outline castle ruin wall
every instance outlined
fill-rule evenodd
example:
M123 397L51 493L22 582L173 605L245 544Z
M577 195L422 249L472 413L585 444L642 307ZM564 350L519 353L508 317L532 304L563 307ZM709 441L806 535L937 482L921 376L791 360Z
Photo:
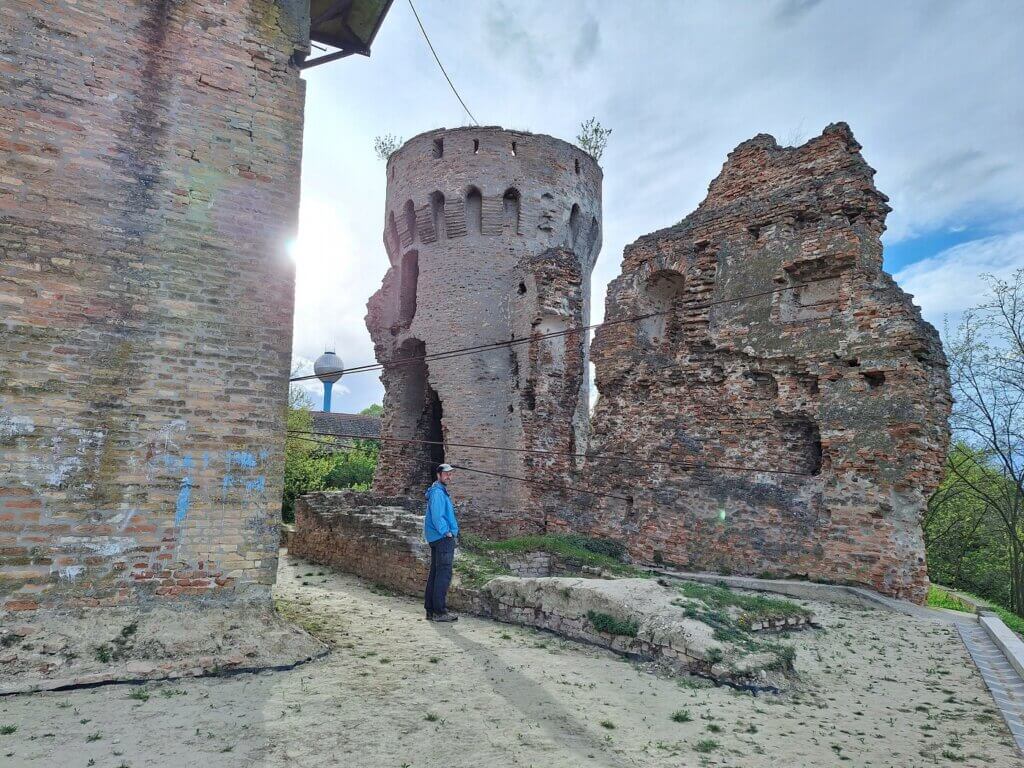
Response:
M779 147L771 136L759 135L734 149L699 208L675 226L642 237L625 250L621 274L608 286L606 321L657 313L641 321L606 325L598 330L592 349L600 395L594 410L589 458L582 477L587 488L631 497L631 501L584 496L565 506L569 516L548 526L622 540L637 561L728 573L801 577L866 585L891 595L922 601L928 585L921 522L929 496L939 482L948 443L949 381L939 335L882 267L881 237L888 208L848 126L837 123L801 147ZM647 464L618 461L616 455L648 460Z

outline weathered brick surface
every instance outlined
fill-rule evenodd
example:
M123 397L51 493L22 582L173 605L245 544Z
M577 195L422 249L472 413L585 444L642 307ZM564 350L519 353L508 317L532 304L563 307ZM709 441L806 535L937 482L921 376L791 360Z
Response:
M389 497L376 494L348 491L332 491L307 494L297 499L295 508L296 524L288 545L289 553L317 563L331 566L410 596L422 596L430 568L430 549L423 536L423 504L405 497ZM456 572L449 594L449 604L456 609L480 612L481 607L473 592L462 589Z
M143 596L267 598L275 573L286 385L290 356L293 270L282 247L295 225L298 199L304 86L289 57L304 44L289 2L226 0L49 3L9 0L0 8L0 609L27 610L39 605L107 605L138 602Z
M408 594L421 594L429 571L430 550L422 535L422 511L417 514L412 501L403 497L382 497L375 494L341 491L311 493L297 498L295 509L296 524L288 546L289 553L317 563L329 565Z
M639 465L608 459L589 459L583 478L590 487L634 497L632 503L584 498L568 503L559 526L626 541L633 557L645 562L670 562L689 568L748 574L800 575L822 580L865 584L890 595L923 600L927 584L920 520L929 494L938 482L948 441L949 384L939 336L882 267L881 236L888 207L847 125L838 123L800 148L782 148L764 134L738 146L697 210L677 225L641 238L625 250L621 274L608 288L606 320L671 310L667 316L601 327L592 348L600 395L593 418L590 452L650 459L738 466L694 471L666 464ZM810 282L822 281L794 290L735 301L729 299ZM753 469L799 472L792 476Z
M380 361L503 341L585 324L588 320L589 275L600 247L601 171L589 154L552 137L485 127L433 131L413 138L389 158L384 240L392 264L379 291L369 300L367 321ZM385 387L384 437L576 452L585 440L587 412L585 340L575 333L472 355L386 368L381 378ZM503 474L562 480L571 462L543 457L449 445L447 450L385 442L373 488L383 494L420 493L432 481L431 464L442 460ZM543 497L527 484L461 471L451 484L463 520L475 530L496 533L544 528Z

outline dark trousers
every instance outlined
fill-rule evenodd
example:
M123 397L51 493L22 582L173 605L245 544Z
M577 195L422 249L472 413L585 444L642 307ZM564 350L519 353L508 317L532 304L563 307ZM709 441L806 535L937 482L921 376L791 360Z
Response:
M443 538L435 542L430 543L431 553L431 562L429 574L425 590L424 604L426 612L438 615L447 612L446 598L452 575L453 562L455 549L455 538Z

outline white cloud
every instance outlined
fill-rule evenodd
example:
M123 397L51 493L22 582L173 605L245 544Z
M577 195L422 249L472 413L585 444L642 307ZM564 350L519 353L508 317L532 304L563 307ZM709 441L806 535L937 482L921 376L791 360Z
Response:
M915 301L921 308L924 318L941 330L947 318L951 327L955 327L962 312L979 302L987 287L982 275L986 273L1005 278L1016 269L1024 267L1024 231L988 237L960 244L941 252L935 256L915 263L897 273L895 277L903 289L914 295Z
M676 222L696 207L731 149L757 133L769 132L786 144L816 136L828 122L849 122L894 209L888 220L887 245L929 232L967 226L1003 233L1020 229L1024 208L1019 169L1024 166L1024 45L1024 17L1016 0L903 3L873 0L856 3L824 3L802 0L756 3L571 0L451 0L420 7L425 26L460 92L482 125L500 124L573 139L581 121L595 114L613 132L604 160L604 248L594 272L592 318L603 318L605 284L618 274L623 247L641 235ZM464 125L468 119L435 64L406 3L394 3L375 42L372 58L353 57L308 71L295 350L313 359L332 341L347 364L373 359L363 320L366 299L377 287L388 263L381 243L386 169L373 155L373 137L387 132L407 138L435 127ZM354 409L379 400L381 389L372 375L351 376L351 396L335 398L339 408ZM918 287L926 304L942 297L937 285Z

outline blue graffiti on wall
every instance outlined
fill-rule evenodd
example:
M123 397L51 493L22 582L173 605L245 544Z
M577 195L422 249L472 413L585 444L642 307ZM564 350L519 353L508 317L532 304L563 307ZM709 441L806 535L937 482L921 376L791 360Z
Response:
M175 525L180 526L184 521L187 515L191 497L192 481L190 477L187 476L182 479L179 493L176 504Z

